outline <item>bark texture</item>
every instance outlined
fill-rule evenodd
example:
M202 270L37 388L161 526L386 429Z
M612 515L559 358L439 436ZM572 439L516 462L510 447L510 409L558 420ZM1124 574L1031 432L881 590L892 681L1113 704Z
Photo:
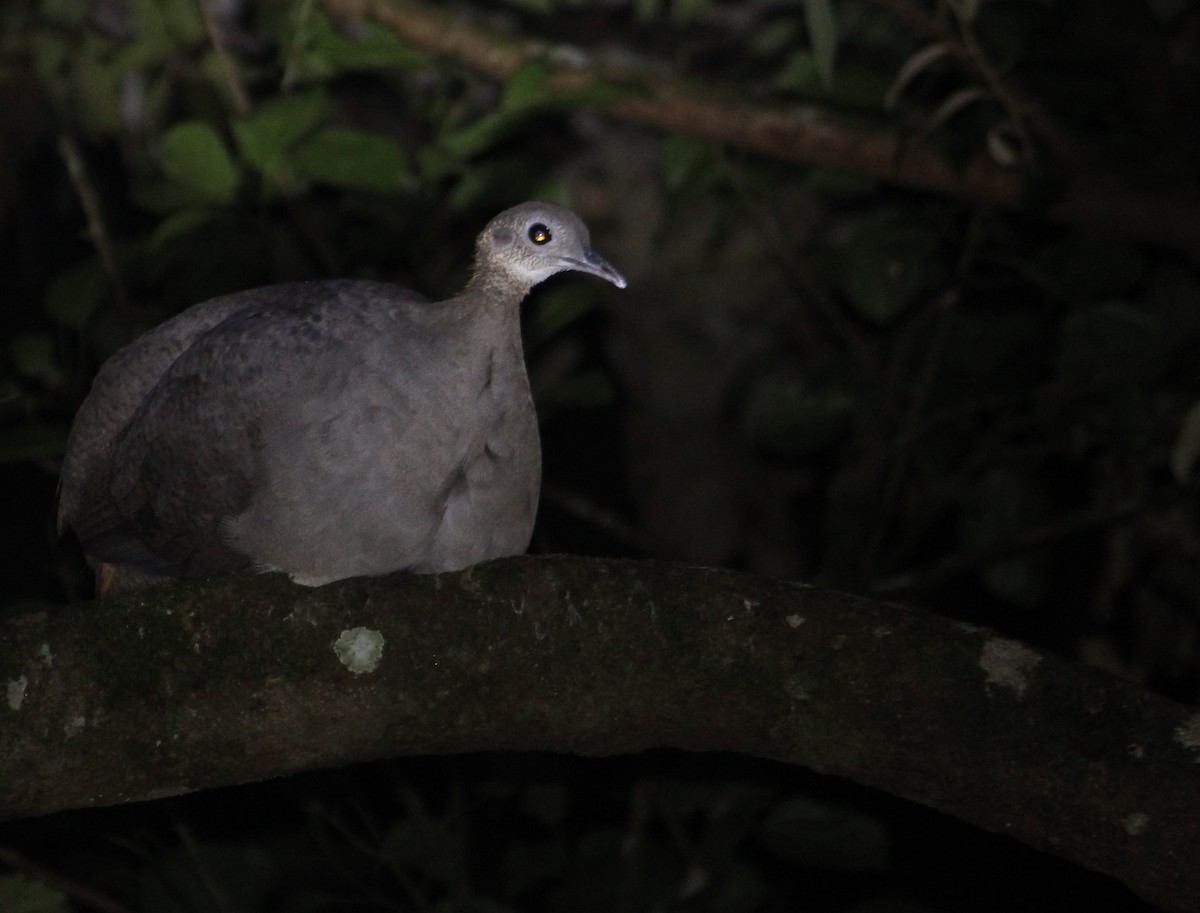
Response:
M737 572L651 563L558 557L506 559L456 574L358 579L309 590L275 577L235 577L149 591L0 622L0 819L144 799L381 757L413 754L535 749L605 755L661 747L742 752L840 775L919 802L1116 877L1166 910L1200 910L1200 712L982 630L904 607Z

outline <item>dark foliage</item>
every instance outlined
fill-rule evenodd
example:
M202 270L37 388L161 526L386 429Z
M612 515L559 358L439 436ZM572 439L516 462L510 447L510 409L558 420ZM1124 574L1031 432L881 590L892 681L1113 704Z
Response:
M1025 638L1191 702L1200 697L1200 538L1194 473L1200 437L1200 275L1196 260L1128 233L1042 218L1064 189L1101 178L1138 194L1200 204L1200 6L1191 0L869 0L776 2L531 0L461 6L482 28L546 41L547 53L501 85L400 39L377 21L341 22L318 0L206 3L193 0L16 0L0 9L0 338L0 461L4 474L4 612L52 606L90 594L80 557L53 533L54 480L68 425L99 362L138 333L199 299L259 283L323 276L392 278L438 297L464 281L474 232L496 211L524 198L547 197L574 205L632 287L617 300L591 283L549 282L526 306L530 366L546 442L547 483L535 549L665 557L729 565L912 601ZM591 767L528 773L506 760L495 781L468 763L442 781L425 767L410 790L372 768L365 814L307 781L252 800L305 833L253 828L209 836L236 804L189 802L98 819L127 843L109 886L134 909L349 910L280 892L282 883L316 884L392 909L660 909L1061 909L1064 905L895 888L905 866L939 865L940 848L916 861L888 802L837 820L902 850L829 887L773 881L773 866L836 870L843 864L772 859L761 830L786 808L821 819L826 783L782 787L741 784L708 765L687 784L662 768L615 767L609 820ZM1028 206L1013 212L888 184L880 174L799 168L681 134L657 135L604 114L621 86L565 95L545 91L554 66L625 61L747 101L865 120L961 165L985 159L1021 176ZM107 884L106 851L71 859L73 877ZM12 840L61 851L64 832L42 825ZM248 894L219 902L226 870L244 870ZM0 875L0 896L43 897L11 875ZM281 875L309 854L322 856L324 869ZM34 909L62 909L50 893Z

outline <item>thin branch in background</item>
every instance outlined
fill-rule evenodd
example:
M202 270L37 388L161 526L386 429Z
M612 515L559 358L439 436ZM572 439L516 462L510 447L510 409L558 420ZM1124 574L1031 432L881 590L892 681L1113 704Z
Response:
M925 567L901 573L870 585L870 593L881 598L897 598L928 590L965 575L986 570L1083 534L1127 524L1158 505L1139 498L1130 498L1113 505L1092 507L1054 519L988 551L954 556Z
M210 873L206 860L202 857L200 847L192 835L190 829L181 821L177 821L175 829L186 853L190 860L192 868L204 889L212 901L215 908L226 913L232 913L233 908L224 892Z
M815 308L824 319L828 330L853 360L856 368L863 377L875 377L877 372L873 358L860 333L812 273L807 260L803 262L787 239L787 234L782 223L774 209L762 203L760 196L750 191L741 171L726 156L722 158L725 176L745 210L753 215L760 236L772 252L777 265L787 273L798 293L796 297L806 305ZM800 339L801 344L808 343L807 339Z
M15 871L20 872L37 881L102 913L132 913L129 909L93 888L73 881L9 848L0 846L0 862Z
M295 179L282 164L268 178L280 192L291 215L293 224L307 245L308 250L325 274L336 273L339 261L325 235L296 203ZM234 111L240 117L252 112L253 104L238 73L236 62L225 41L220 24L212 13L211 0L196 0L210 41L228 87ZM286 89L296 79L295 60L302 40L304 27L311 13L312 0L304 0L297 14L297 27L295 40L282 79L282 88Z
M90 179L84 162L82 153L73 137L65 133L60 136L58 150L80 202L86 221L86 233L96 249L104 269L112 284L117 305L122 311L129 312L129 298L106 223L98 194Z
M903 566L900 556L908 554L917 543L922 542L941 517L937 515L908 516L909 522L885 544L886 520L900 495L903 480L911 464L913 451L925 435L934 433L935 429L963 419L962 411L933 413L926 409L945 351L945 343L959 292L957 287L948 290L931 305L938 310L939 317L930 344L926 335L919 338L917 350L928 353L914 383L909 383L901 361L901 376L890 378L888 387L899 390L912 389L909 407L905 412L901 433L897 433L880 463L891 468L887 474L880 516L867 550L868 557L861 566L864 579L870 580L874 575L870 568ZM971 275L971 264L978 254L983 233L981 224L985 217L977 211L969 218L955 272L960 282ZM971 404L966 414L982 409L1002 409L1011 397ZM974 471L968 460L960 463L955 475L963 486L968 485ZM998 429L994 428L980 440L979 452L993 452L986 444ZM904 408L901 402L891 412L899 412Z
M934 305L936 311L934 331L927 347L927 355L914 384L897 438L894 457L886 473L877 509L877 517L869 540L863 549L859 567L862 579L871 580L873 566L882 547L905 480L928 405L945 352L954 307L957 302L957 291L951 288Z
M251 102L238 74L236 64L225 43L221 29L212 12L209 0L195 0L204 22L205 28L232 98L235 111L238 115L247 115L252 109Z
M294 29L283 72L280 83L281 90L287 91L293 86L299 77L298 69L298 62L305 37L307 28L314 6L314 0L301 0L294 15Z
M541 495L542 500L592 526L622 545L640 554L653 554L653 549L641 537L634 525L616 513L599 506L590 500L559 486L549 483L543 483Z
M505 81L531 60L546 62L553 70L543 86L547 96L580 93L600 85L627 89L603 109L611 117L660 130L710 140L804 167L828 167L902 187L948 196L971 204L996 206L1060 223L1089 226L1179 251L1200 263L1200 211L1189 188L1174 187L1169 193L1131 188L1126 175L1083 176L1063 173L1063 192L1045 207L1030 208L1027 196L1027 175L1017 168L1002 168L985 155L964 164L952 163L930 146L906 148L890 124L850 119L836 111L811 105L800 109L753 103L667 74L649 64L599 62L585 66L556 64L547 45L478 26L452 11L415 0L321 0L331 14L356 20L368 15L417 48L446 57L498 81Z

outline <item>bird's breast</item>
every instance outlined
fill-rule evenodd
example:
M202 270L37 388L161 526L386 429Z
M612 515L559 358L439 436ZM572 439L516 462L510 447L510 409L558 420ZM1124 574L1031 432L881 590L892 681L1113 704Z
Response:
M477 375L474 418L462 439L463 448L453 466L448 466L440 496L440 520L432 538L424 565L432 571L459 568L488 559L524 552L529 542L537 507L541 473L540 443L534 409L523 369L518 376L506 370L494 359Z

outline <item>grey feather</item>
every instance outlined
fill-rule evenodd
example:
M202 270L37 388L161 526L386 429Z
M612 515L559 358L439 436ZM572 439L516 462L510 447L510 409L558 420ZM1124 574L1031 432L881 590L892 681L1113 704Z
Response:
M402 569L434 573L525 550L532 530L540 484L540 446L519 331L519 304L533 285L560 270L587 271L624 288L624 279L590 248L586 227L570 212L553 204L528 202L499 214L478 237L473 278L457 297L431 304L407 289L383 283L339 280L272 286L202 302L149 332L105 362L73 425L60 479L59 526L74 529L91 561L155 577L188 577L251 567L282 570L305 585Z

